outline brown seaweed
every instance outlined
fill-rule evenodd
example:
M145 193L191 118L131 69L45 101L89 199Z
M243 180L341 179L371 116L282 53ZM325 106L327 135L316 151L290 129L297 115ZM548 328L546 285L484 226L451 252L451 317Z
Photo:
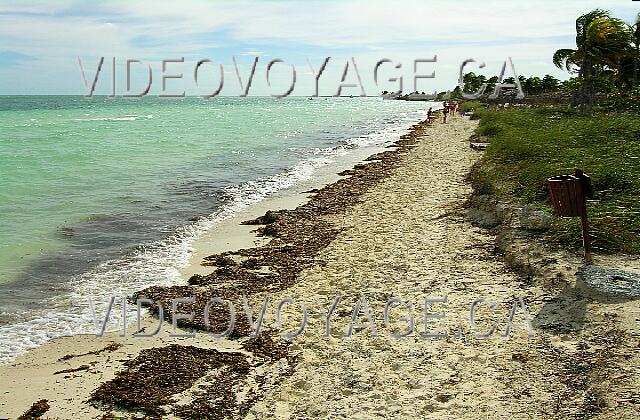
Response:
M33 405L29 409L18 418L18 420L28 420L42 418L40 417L50 409L50 405L48 404L48 400L42 399L32 404Z
M76 368L70 368L54 372L54 375L66 373L71 373L88 370L92 367L91 366L87 364L80 366Z
M192 387L194 383L212 369L228 367L238 370L248 369L248 363L244 355L237 353L225 353L212 349L204 349L192 346L182 346L173 344L165 347L145 349L135 358L125 362L126 369L118 373L115 378L104 383L91 394L90 401L108 408L122 408L142 412L147 415L154 416L160 416L167 413L163 406L177 402L171 397Z
M120 348L122 344L116 342L112 342L102 349L91 351L86 353L73 355L74 354L69 354L62 357L57 361L65 361L76 357L80 357L90 355L97 355L104 352L112 352Z

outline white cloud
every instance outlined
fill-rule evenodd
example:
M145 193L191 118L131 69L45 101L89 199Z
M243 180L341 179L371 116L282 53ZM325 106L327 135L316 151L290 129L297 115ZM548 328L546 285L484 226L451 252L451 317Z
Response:
M367 0L341 1L136 1L120 1L79 6L77 2L57 3L28 1L17 5L0 5L0 38L5 49L39 57L40 61L31 65L42 86L52 88L50 78L74 80L68 84L56 83L57 88L77 89L76 73L71 78L66 74L76 56L87 57L109 56L154 60L177 57L209 57L215 50L228 56L210 57L230 62L231 54L258 56L285 54L299 55L299 51L316 57L352 55L380 59L381 55L411 57L438 54L441 68L454 68L462 60L471 56L487 61L487 65L500 62L510 54L523 73L556 72L549 61L554 49L572 46L575 17L596 7L610 8L614 14L630 20L638 10L627 0L618 0L607 2L586 0L513 2L507 0L463 1L421 1L415 0L388 2ZM0 80L0 93L14 84Z

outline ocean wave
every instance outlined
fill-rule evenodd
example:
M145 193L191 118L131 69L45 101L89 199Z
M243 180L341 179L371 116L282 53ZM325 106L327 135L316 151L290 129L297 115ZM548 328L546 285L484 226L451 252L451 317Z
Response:
M133 253L124 257L108 261L72 280L70 293L52 298L41 306L49 308L41 313L20 314L31 319L0 326L0 364L9 362L25 351L36 347L53 338L81 334L92 334L97 331L89 304L90 299L94 301L98 318L103 319L110 296L128 296L137 291L153 285L167 286L185 283L178 271L189 263L193 242L216 224L234 215L239 211L266 198L276 192L290 187L299 182L310 179L318 168L332 162L328 157L313 157L302 161L286 172L225 188L225 195L231 198L214 213L191 224L179 228L167 238L140 247ZM120 328L121 301L117 299L107 330L114 331ZM128 320L134 320L136 307L128 305Z
M139 119L152 119L154 115L147 115L143 116L135 115L123 115L125 116L111 117L104 117L82 118L77 118L72 121L84 122L83 121L87 122L94 121L135 121Z

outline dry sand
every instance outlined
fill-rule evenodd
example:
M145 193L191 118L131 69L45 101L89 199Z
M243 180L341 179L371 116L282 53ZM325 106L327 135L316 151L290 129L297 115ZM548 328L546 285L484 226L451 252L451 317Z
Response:
M637 301L608 299L583 288L574 275L581 263L577 256L549 254L559 260L552 281L524 279L506 268L501 257L494 252L495 235L464 220L461 209L472 190L464 178L479 155L468 147L468 139L476 124L456 117L445 125L439 125L427 134L398 171L364 196L364 202L333 222L346 230L322 252L327 265L304 272L301 281L278 296L306 297L311 319L303 338L294 342L302 360L279 388L251 409L250 417L321 417L332 416L354 418L388 417L471 418L548 418L570 416L639 417L640 313ZM383 313L385 304L392 295L413 302L417 331L402 340L389 339L389 330L384 328ZM366 296L380 336L371 338L369 329L344 339L357 298L362 294ZM430 330L449 333L448 339L424 339L420 335L424 327L424 297L447 297L448 303L432 306L430 313L447 311L447 319L433 321ZM472 337L469 326L470 303L481 296L497 303L495 311L481 304L477 312L478 331L485 331L497 321L497 331L486 340ZM510 336L503 337L514 299L522 296L533 323L535 336L529 337L522 312L518 309ZM325 310L336 294L345 297L337 309L330 340L324 337L324 313L316 302L319 295ZM636 259L624 259L624 267L637 270L640 265ZM622 258L599 258L608 265L620 265ZM300 314L294 314L289 331L295 330ZM407 315L407 311L395 310L396 317ZM397 329L406 329L406 323L397 323Z
M346 417L351 418L393 417L408 418L544 418L599 415L604 418L638 418L640 374L639 311L637 301L606 298L592 294L574 277L581 260L575 256L555 255L557 268L552 278L524 279L506 267L501 256L494 252L495 234L466 222L463 207L472 191L464 177L480 155L469 148L468 139L477 124L465 118L452 118L448 124L435 124L423 137L395 173L368 191L362 201L342 216L328 216L332 223L343 231L320 255L323 263L303 272L298 284L271 297L273 303L289 295L308 307L309 320L304 333L295 340L289 350L299 360L291 375L282 376L276 369L261 391L263 396L248 412L248 418ZM79 354L101 349L118 336L112 335L100 341L86 336L55 340L17 359L11 366L0 368L2 383L0 395L0 417L16 417L39 399L48 399L52 409L46 415L59 418L98 417L101 412L84 402L92 390L122 367L122 361L137 354L142 348L175 342L164 334L156 341L125 339L120 349L58 362L67 353ZM379 336L373 338L369 329L360 329L350 337L344 337L356 302L365 296ZM478 331L485 331L496 322L497 331L485 340L473 337L468 323L471 301L482 297L497 304L493 310L481 303L476 313ZM446 311L446 319L429 319L430 332L448 332L447 339L424 338L424 298L446 297L448 302L435 304L427 310L431 315ZM536 335L529 337L522 309L517 310L510 336L503 338L513 301L523 297ZM214 341L202 335L187 343L197 346L239 351L235 341ZM384 305L393 296L413 303L413 312L395 306L390 312L390 328L385 327L383 317ZM326 309L337 294L343 297L331 319L331 338L323 337ZM398 341L388 336L407 327L398 317L415 316L415 332ZM283 313L285 331L296 330L301 314L290 305ZM232 222L227 228L246 239L225 239L224 246L237 247L252 238L246 227L234 228ZM218 251L213 235L195 258ZM55 371L90 364L89 370L55 375ZM273 304L268 313L267 324L275 329ZM627 265L637 268L637 261L629 260ZM176 398L189 398L189 390Z

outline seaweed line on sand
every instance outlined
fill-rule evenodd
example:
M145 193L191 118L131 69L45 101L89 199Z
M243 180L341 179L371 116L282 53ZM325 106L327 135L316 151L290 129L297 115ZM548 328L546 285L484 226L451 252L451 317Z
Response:
M205 325L204 309L210 298L217 296L237 304L245 297L284 290L296 283L299 272L323 262L318 258L319 252L331 243L341 231L324 216L342 214L359 202L363 194L394 171L417 142L429 125L425 120L411 127L410 132L401 136L389 149L366 158L367 163L355 165L353 169L340 173L346 177L313 192L309 200L293 210L270 211L257 219L243 222L250 225L261 225L257 230L259 235L273 238L262 246L209 256L204 263L215 268L210 275L193 275L186 285L165 287L154 286L135 293L131 299L146 298L163 305L165 319L170 320L172 316L171 303L174 298L193 296L196 301L191 307L195 315L192 319L180 319L177 326L193 330L221 332L228 327L228 314L223 310L209 312L209 326ZM253 374L251 367L258 360L277 370L281 378L291 373L296 359L288 351L288 343L275 342L264 332L256 338L249 338L252 332L246 317L238 316L230 339L244 339L243 348L254 357L241 353L225 353L189 346L172 345L142 351L139 356L125 363L126 369L118 373L114 379L104 383L92 394L90 401L95 405L139 411L151 416L160 416L166 413L169 405L173 414L183 417L241 417L261 395L261 388L266 379ZM180 405L171 397L193 387L199 381L191 403ZM151 314L158 315L158 305L149 306Z

